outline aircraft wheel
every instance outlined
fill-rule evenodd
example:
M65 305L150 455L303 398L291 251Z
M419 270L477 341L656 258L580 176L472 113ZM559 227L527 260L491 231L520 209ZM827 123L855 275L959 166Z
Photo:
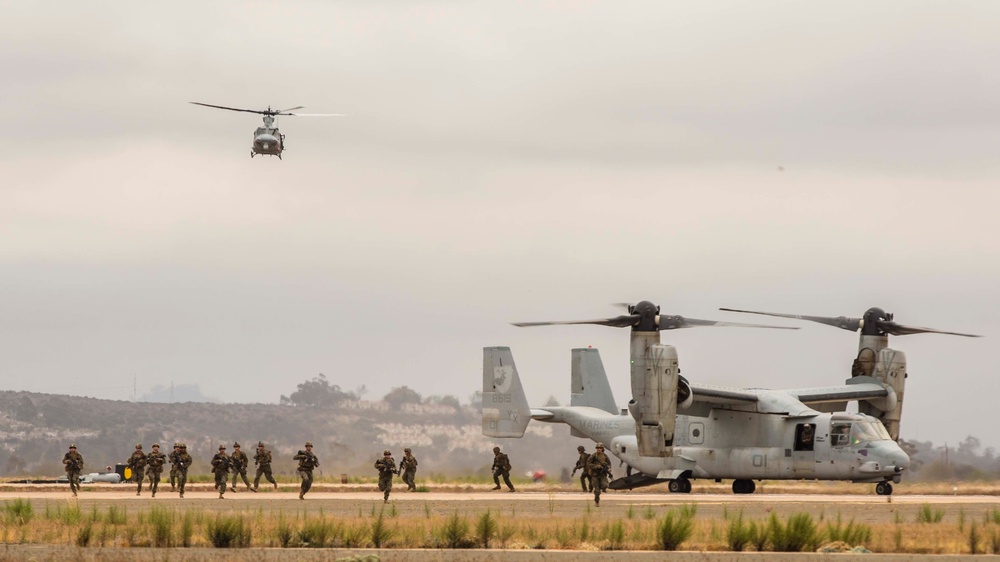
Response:
M690 481L687 479L682 479L683 484L683 488L682 493L690 493L692 489L692 485Z
M892 494L893 490L891 483L887 482L882 482L876 485L876 493L879 495L883 495L887 496Z
M674 480L670 480L668 484L668 489L670 493L683 493L684 489L683 485L682 480L676 479Z
M752 494L755 490L755 483L751 480L734 480L732 488L734 494Z

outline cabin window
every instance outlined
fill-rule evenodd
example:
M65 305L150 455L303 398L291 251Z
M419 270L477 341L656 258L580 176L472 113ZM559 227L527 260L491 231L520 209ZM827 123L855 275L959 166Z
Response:
M798 424L796 427L794 449L796 451L814 451L815 428L815 424Z
M830 434L832 447L845 446L850 445L851 422L833 421L831 424Z

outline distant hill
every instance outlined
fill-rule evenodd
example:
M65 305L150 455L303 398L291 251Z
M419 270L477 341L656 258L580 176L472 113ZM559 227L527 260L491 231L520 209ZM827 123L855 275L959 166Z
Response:
M410 446L420 461L420 475L427 476L434 473L450 476L489 473L493 444L500 444L510 456L517 475L540 468L557 477L562 468L574 465L576 444L589 442L570 437L568 427L532 423L523 439L492 440L482 435L479 410L467 405L406 403L393 406L383 401L344 400L331 407L278 404L250 404L130 402L61 395L8 391L0 393L0 476L56 475L62 472L61 460L71 442L76 443L86 462L85 471L96 471L125 460L140 442L147 453L155 440L166 453L175 441L184 441L195 460L192 472L209 473L209 461L219 444L226 444L230 453L236 440L250 456L259 439L272 450L277 474L294 474L293 456L307 440L313 442L321 463L320 476L374 476L373 462L388 447L399 460L403 447Z

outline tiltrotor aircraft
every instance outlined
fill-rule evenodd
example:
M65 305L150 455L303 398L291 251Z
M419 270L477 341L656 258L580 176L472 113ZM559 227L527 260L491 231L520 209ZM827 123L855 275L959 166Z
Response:
M729 388L691 383L679 374L677 349L660 343L660 331L687 327L734 324L660 315L660 308L647 300L629 307L629 315L606 319L571 322L539 322L514 325L591 324L631 328L631 398L627 409L618 410L597 348L572 349L570 407L529 408L509 347L484 348L483 383L483 433L491 437L521 438L530 420L570 424L572 435L610 444L609 451L639 473L611 481L611 489L629 489L666 481L672 493L690 493L692 479L733 480L733 493L754 493L756 479L839 480L876 483L876 493L889 496L911 461L897 443L906 369L903 353L887 349L885 334L869 333L877 324L884 333L937 332L897 326L882 312L882 322L845 320L844 326L864 327L858 372L842 386L780 390ZM847 401L858 400L860 413L846 413Z
M263 115L263 127L258 127L254 133L250 154L253 158L256 154L278 156L281 160L281 155L285 148L284 141L285 135L280 133L275 120L275 116L299 116L322 117L343 116L343 114L314 114L292 113L290 112L304 107L298 106L286 109L274 110L269 107L265 110L242 109L196 102L188 102L197 105L233 111L254 113Z

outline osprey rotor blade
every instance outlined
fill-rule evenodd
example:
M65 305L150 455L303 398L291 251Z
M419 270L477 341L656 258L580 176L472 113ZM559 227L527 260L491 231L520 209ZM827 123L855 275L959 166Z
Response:
M332 117L347 116L347 114L331 114L309 113L310 114L302 113L280 113L279 115L297 116L304 117Z
M267 111L236 108L224 106L215 105L198 102L189 102L189 103L206 107L215 108L240 112L246 112L260 114L267 114Z
M718 310L742 313L763 315L768 316L811 321L851 331L857 331L861 326L861 319L857 318L837 317L831 317L809 316L788 314L764 312L725 308L721 308Z
M599 325L615 327L628 327L633 325L640 319L640 315L624 315L614 318L577 321L554 321L532 322L512 323L512 325L519 327L529 327L553 325Z
M966 337L984 337L980 335L961 333L918 327L900 325L893 321L880 321L877 326L887 334L896 335L908 335L924 333L933 333Z
M661 315L658 320L658 330L665 330L698 327L743 327L798 330L798 327L779 326L732 322L718 321L687 318L680 316L663 316Z

